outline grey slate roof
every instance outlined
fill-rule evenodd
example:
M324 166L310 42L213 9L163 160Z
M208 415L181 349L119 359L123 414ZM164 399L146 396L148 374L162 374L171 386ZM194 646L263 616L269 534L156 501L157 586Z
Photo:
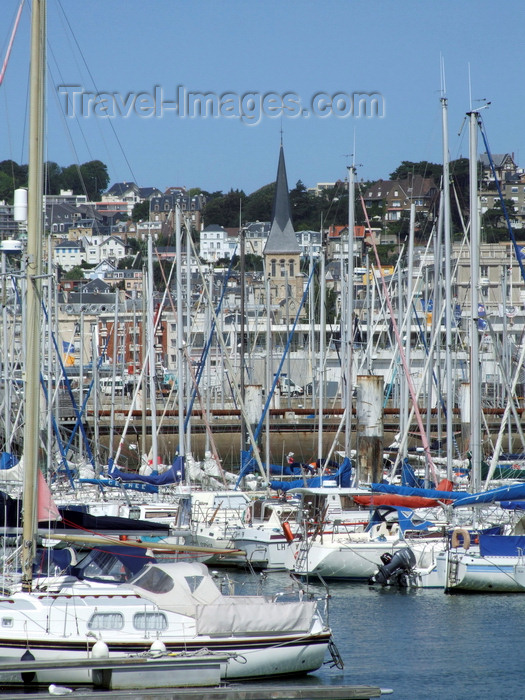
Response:
M118 196L122 196L131 189L138 193L139 189L137 185L133 182L118 182L113 184L107 192L108 195Z
M511 159L510 154L491 154L493 163L494 163L494 167L498 168L503 166L506 159ZM487 153L482 153L479 157L480 162L482 163L483 167L490 167L490 163L489 158Z
M271 229L264 250L264 255L283 254L300 254L301 250L295 234L291 218L288 187L285 164L283 147L281 143L273 207Z

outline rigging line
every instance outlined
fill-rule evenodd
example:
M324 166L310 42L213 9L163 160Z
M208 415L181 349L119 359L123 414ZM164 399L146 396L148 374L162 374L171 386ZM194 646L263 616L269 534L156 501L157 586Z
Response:
M97 86L94 78L90 70L81 48L67 16L62 6L61 0L56 0L63 14L64 18L73 38L86 69L95 89L95 92L100 92ZM128 167L134 181L137 182L137 178L129 161L111 119L109 119L109 124L115 138L125 161Z
M488 143L482 118L478 115L478 125L483 139L490 165L491 170L494 177L497 190L508 231L515 253L520 270L522 278L525 282L525 267L523 262L524 254L523 250L519 248L512 228L506 206L497 174Z
M200 393L198 390L198 382L196 378L196 374L192 367L191 358L189 350L189 343L185 343L184 354L189 370L191 379L194 385L194 389L200 405L202 418L206 428L210 441L211 452L216 462L223 480L223 483L226 487L226 481L220 458L206 410ZM173 300L173 296L169 292L168 298L172 311L177 322L179 322ZM193 402L187 410L185 424L185 430L187 429L188 421L192 411ZM169 290L169 283L166 279L164 270L161 264L160 268L162 276L167 289ZM166 402L161 421L165 418L168 402ZM186 223L187 235L190 235L190 231ZM182 387L178 386L176 391L182 391ZM157 247L154 251L158 254ZM179 289L176 293L180 293Z
M16 16L12 31L4 60L2 67L0 71L0 86L2 83L4 78L14 42L15 37L18 27L24 3L25 0L21 0Z
M452 410L452 407L448 408L441 389L441 384L439 381L434 369L432 369L432 377L433 383L437 391L441 408L444 415L446 418L448 410ZM412 301L412 305L415 316L416 323L418 327L421 341L427 356L429 355L429 349L424 330L415 303ZM456 454L459 460L462 457L455 437L453 434L452 439L456 450Z
M251 442L250 452L254 457L261 474L263 478L267 478L265 472L262 462L259 449L251 427L247 419L245 426L249 441ZM216 333L216 337L220 345L228 372L228 381L235 376L234 370L228 355L223 335L222 333ZM246 410L243 396L241 394L239 389L236 384L231 384L231 388L237 403L244 416L246 416ZM208 287L205 283L203 287L209 306L212 316L214 327L217 327L218 323L217 311L213 307ZM190 241L193 253L198 261L199 257L196 253L195 243L190 235ZM298 315L301 309L302 303L299 308ZM241 465L242 463L242 454L241 456ZM198 368L203 370L203 367ZM275 382L277 381L277 376Z
M386 283L381 275L383 289L390 313L393 328L399 348L399 352L406 378L408 387L412 400L412 408L414 411L420 432L423 448L427 457L428 463L433 476L436 482L438 482L436 469L431 452L427 434L426 433L417 401L414 385L411 376L409 367L408 367L392 305L391 299L387 289ZM379 270L382 271L382 268L374 238L371 236L371 244L373 248L377 264ZM370 225L368 215L362 194L360 194L361 202L368 228L370 229Z
M144 382L144 377L149 360L150 350L148 346L144 354L142 367L134 391L124 426L115 455L111 458L111 463L108 463L109 474L110 476L114 464L117 464L119 459L130 424L133 417L133 411L136 404L138 395ZM159 307L153 330L154 337L160 322L162 309L163 309L168 291L168 285L164 291L163 296L159 304ZM171 282L173 267L170 271L169 281ZM156 410L154 404L150 410ZM155 402L155 396L152 401Z

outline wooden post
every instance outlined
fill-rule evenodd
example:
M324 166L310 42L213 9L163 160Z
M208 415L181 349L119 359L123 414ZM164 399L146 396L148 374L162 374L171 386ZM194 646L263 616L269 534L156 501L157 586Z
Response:
M362 481L373 483L381 482L383 475L383 408L384 380L381 375L362 375L357 377L357 401L356 405L357 417L357 460L358 478Z

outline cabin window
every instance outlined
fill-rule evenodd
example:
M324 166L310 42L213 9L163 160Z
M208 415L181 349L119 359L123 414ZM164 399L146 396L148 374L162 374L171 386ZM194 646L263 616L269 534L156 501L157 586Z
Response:
M166 630L168 626L168 622L164 613L158 612L148 612L142 613L143 612L134 614L133 623L135 629L143 631L159 631Z
M124 626L124 619L122 613L115 612L113 613L94 613L88 622L87 626L89 630L121 630Z
M2 628L9 628L13 627L13 618L2 618L2 622L1 624Z

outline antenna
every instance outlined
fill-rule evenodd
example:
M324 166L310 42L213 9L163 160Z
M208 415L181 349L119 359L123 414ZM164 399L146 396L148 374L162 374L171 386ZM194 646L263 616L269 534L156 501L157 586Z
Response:
M441 94L442 98L445 98L446 94L446 83L445 72L444 59L442 54L440 52L440 72L441 90Z
M469 111L472 111L472 93L471 76L470 63L468 63L468 77L469 97Z

